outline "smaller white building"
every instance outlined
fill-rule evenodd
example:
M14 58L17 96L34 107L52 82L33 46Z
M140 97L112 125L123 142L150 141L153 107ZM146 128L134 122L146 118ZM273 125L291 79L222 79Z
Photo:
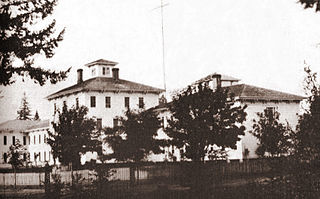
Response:
M15 144L19 139L20 144L24 146L27 150L28 148L29 142L30 142L28 134L25 130L38 123L37 122L39 121L25 120L21 120L15 119L17 120L10 120L0 124L0 167L4 168L11 167L11 165L7 163L9 161L8 157L9 147ZM27 151L24 155L24 159L26 159L26 161L28 156Z

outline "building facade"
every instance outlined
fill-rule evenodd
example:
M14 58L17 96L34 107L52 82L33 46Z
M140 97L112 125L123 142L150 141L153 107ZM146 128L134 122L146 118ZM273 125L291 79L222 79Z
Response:
M280 113L280 121L289 123L290 127L294 130L298 122L298 117L300 110L300 102L304 99L303 97L287 93L277 91L239 83L240 80L226 75L221 75L214 73L191 84L191 86L195 86L200 83L207 83L212 89L216 89L217 85L223 88L228 89L229 93L233 93L235 95L236 105L247 105L246 111L247 115L244 125L246 129L244 136L240 136L240 141L236 142L237 150L227 149L228 159L237 159L242 160L246 158L257 158L256 150L258 146L258 140L249 132L253 130L253 120L258 120L257 113L262 112L266 109L272 111L276 111ZM165 154L153 155L151 157L154 161L171 160L181 160L180 151L174 147L171 146L164 148ZM167 123L166 120L171 117L168 107L160 106L155 109L164 122L163 123L165 128ZM164 133L163 129L159 129L158 136L159 139L171 139Z
M27 151L30 139L26 130L27 129L36 124L37 124L37 121L27 120L21 120L15 119L17 120L10 120L0 124L0 167L12 167L10 166L12 165L8 164L9 159L8 156L9 148L11 145L15 145L18 140L22 146L23 145L25 148ZM24 154L24 159L27 160L28 154L27 155L28 151Z

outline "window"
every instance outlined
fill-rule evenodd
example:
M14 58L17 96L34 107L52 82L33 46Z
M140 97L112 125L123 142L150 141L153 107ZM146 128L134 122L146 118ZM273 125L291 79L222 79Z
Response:
M47 143L46 135L44 135L44 143Z
M54 115L56 112L56 103L54 103Z
M144 101L143 97L139 97L139 108L143 108L144 106Z
M265 112L266 116L274 116L275 112L275 107L266 107Z
M39 135L39 144L41 144L41 135Z
M96 97L95 96L91 96L90 99L90 103L91 107L96 107Z
M111 97L105 97L105 104L106 108L111 108Z
M80 107L79 106L79 98L76 98L76 108Z
M34 134L34 144L36 144L36 136Z
M7 145L7 136L4 136L4 145Z
M8 159L7 154L8 153L4 153L3 156L4 162L7 163L7 157Z
M26 161L27 159L27 154L25 152L23 155L23 160Z
M96 69L92 69L92 76L95 76L96 74Z
M23 136L23 145L26 145L27 144L26 140L26 136Z
M125 107L128 108L129 108L130 104L129 99L131 98L128 97L123 98L125 99Z
M15 145L15 136L12 136L12 144Z
M41 153L40 151L38 155L39 157L39 161L41 161Z
M116 127L118 126L119 122L120 121L116 118L114 118L113 121L113 126Z
M102 120L103 119L99 118L97 120L97 129L101 129L102 127Z
M109 75L110 73L110 68L108 67L107 66L106 73L107 74Z
M44 161L46 161L46 152L44 152Z
M104 76L106 72L106 68L105 67L101 68L103 69L102 72L102 73Z

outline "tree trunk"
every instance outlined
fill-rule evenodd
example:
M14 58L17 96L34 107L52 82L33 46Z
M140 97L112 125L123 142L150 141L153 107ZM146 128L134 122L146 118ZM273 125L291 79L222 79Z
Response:
M16 168L14 167L13 166L14 170L14 187L16 190Z

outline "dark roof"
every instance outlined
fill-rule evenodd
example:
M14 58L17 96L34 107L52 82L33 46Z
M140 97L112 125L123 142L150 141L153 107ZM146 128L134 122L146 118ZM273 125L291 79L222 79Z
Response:
M95 61L94 61L84 65L88 67L89 67L93 65L99 64L104 65L110 65L114 66L118 64L117 62L110 61L108 60L100 59Z
M230 93L234 93L236 97L240 97L240 100L248 101L253 100L253 101L257 100L266 101L300 101L304 99L304 97L292 94L282 92L269 89L262 88L254 86L243 84L237 84L239 85L234 85L225 87L223 88L228 88Z
M237 82L241 80L230 76L221 74L221 81L230 81ZM213 74L208 75L205 77L200 79L193 83L193 84L197 84L201 82L204 82L212 80L212 76L217 75L217 73L213 73Z
M45 120L41 121L38 121L38 123L28 128L27 130L35 129L44 128L48 128L50 123L49 120Z
M26 120L22 120L14 119L16 120L11 120L4 122L0 124L0 131L7 131L18 132L22 132L26 130L32 126L37 124L40 121Z
M47 97L48 100L54 99L60 97L73 94L80 92L87 92L91 91L102 92L132 92L151 93L155 93L159 94L165 90L161 89L141 84L125 80L120 79L116 80L114 78L100 77L95 77L97 78L92 78L77 84L61 90L48 96Z

